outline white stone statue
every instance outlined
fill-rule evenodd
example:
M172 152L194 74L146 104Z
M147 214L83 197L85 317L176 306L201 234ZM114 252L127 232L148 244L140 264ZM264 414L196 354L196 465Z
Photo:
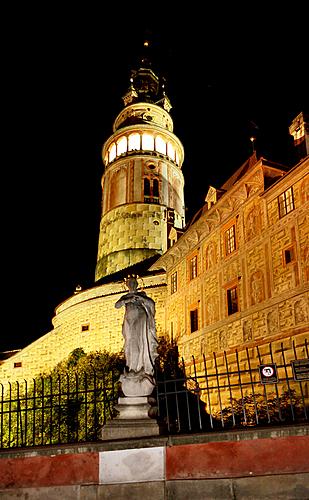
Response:
M142 291L137 291L138 286L137 279L133 276L126 278L126 284L129 290L127 294L122 296L116 303L114 307L119 308L125 305L125 312L122 330L124 341L124 347L126 362L126 370L120 379L122 384L122 390L126 396L142 396L151 394L155 384L153 377L154 373L154 364L155 360L158 355L157 350L158 340L157 342L155 323L155 302Z

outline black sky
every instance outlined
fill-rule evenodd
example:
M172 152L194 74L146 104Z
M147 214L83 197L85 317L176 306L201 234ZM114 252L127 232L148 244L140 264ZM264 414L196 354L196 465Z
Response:
M102 144L112 132L112 123L122 105L121 97L127 90L131 68L136 68L145 36L151 38L153 67L167 77L167 93L173 105L174 132L183 143L185 150L184 172L187 219L202 205L209 185L220 186L226 179L251 153L250 137L256 124L257 144L265 158L285 163L291 161L288 127L292 119L307 106L305 40L304 13L290 9L270 14L265 7L259 13L254 5L251 12L224 8L190 11L187 7L176 11L159 2L145 12L145 3L137 2L129 8L124 6L105 12L103 8L54 6L46 4L40 8L28 5L3 14L4 39L2 65L2 96L4 127L3 139L6 153L2 158L3 191L2 202L3 289L1 350L23 347L50 330L54 308L72 294L77 284L88 287L93 285L99 227L102 170L101 153Z

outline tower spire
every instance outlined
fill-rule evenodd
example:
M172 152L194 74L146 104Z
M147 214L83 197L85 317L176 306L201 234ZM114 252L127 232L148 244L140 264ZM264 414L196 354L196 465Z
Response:
M139 60L139 67L131 72L129 89L123 98L124 106L113 123L113 133L104 144L102 153L105 169L102 178L102 212L96 271L96 281L116 273L125 272L130 268L150 259L156 258L167 250L170 243L170 234L174 227L176 236L183 231L185 221L182 165L184 156L183 147L179 140L173 133L173 122L169 113L171 105L165 91L165 82L152 70L149 55L149 41L145 39L143 55Z
M152 63L150 55L151 42L148 38L144 40L143 47L143 51L139 59L139 69L131 69L130 84L128 90L123 97L124 105L127 106L139 102L155 104L169 112L172 106L166 94L166 81L164 77L160 78L156 72L152 68Z

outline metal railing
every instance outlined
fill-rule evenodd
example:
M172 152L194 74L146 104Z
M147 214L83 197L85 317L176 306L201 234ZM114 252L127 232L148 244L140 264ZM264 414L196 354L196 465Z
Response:
M214 353L209 357L196 360L193 356L190 366L176 360L171 371L171 363L158 365L156 373L157 385L153 395L157 401L157 419L163 433L170 434L180 433L221 431L236 428L297 423L308 423L309 409L309 365L308 342L301 347L292 346L293 360L287 361L283 345L273 353L272 343L265 354L265 348L255 347L256 355L247 349L219 356ZM119 394L119 373L93 371L89 373L69 373L40 378L22 382L8 383L7 389L0 383L0 449L98 441L102 426L117 415L115 408ZM191 375L185 374L190 370Z
M259 346L255 347L257 356L250 356L248 349L231 353L227 356L226 352L219 358L214 352L211 360L202 355L202 362L197 363L193 355L190 368L191 376L184 375L189 365L185 366L183 358L177 375L172 379L165 379L164 372L158 374L156 394L158 407L158 419L165 428L167 433L199 432L203 431L271 425L282 425L294 423L308 423L309 409L308 387L309 383L309 365L308 344L306 340L304 346L298 348L292 343L293 360L286 362L286 351L281 342L281 348L274 353L270 342L268 352L262 355Z
M113 372L106 373L93 370L92 373L68 374L33 379L30 383L26 381L22 382L8 383L7 391L0 383L0 448L5 448L52 445L52 444L86 442L99 440L100 430L105 423L116 415L114 408L117 401L118 393L117 381Z

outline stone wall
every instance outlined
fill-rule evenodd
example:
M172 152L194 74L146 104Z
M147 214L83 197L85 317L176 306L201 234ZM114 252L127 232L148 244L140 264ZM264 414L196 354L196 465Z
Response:
M167 236L166 209L162 206L154 204L131 203L120 206L107 213L101 221L98 260L96 270L97 277L99 277L127 268L148 258L155 255L160 255L166 250Z
M7 499L40 499L44 497L50 499L84 499L105 498L123 500L128 498L181 499L187 498L236 500L245 499L259 500L292 498L302 500L309 497L309 440L308 427L299 426L234 432L206 433L202 435L158 437L103 443L44 448L33 450L11 450L0 454L0 497Z
M124 310L115 308L115 303L123 293L127 293L121 283L112 283L99 286L77 293L58 306L52 321L55 328L10 358L4 361L0 366L0 380L3 384L8 381L23 380L29 380L43 372L51 370L57 363L65 358L76 348L82 347L86 352L105 350L112 352L120 352L123 347L122 326ZM143 278L146 293L156 302L156 320L157 336L165 335L165 299L166 293L165 274Z

